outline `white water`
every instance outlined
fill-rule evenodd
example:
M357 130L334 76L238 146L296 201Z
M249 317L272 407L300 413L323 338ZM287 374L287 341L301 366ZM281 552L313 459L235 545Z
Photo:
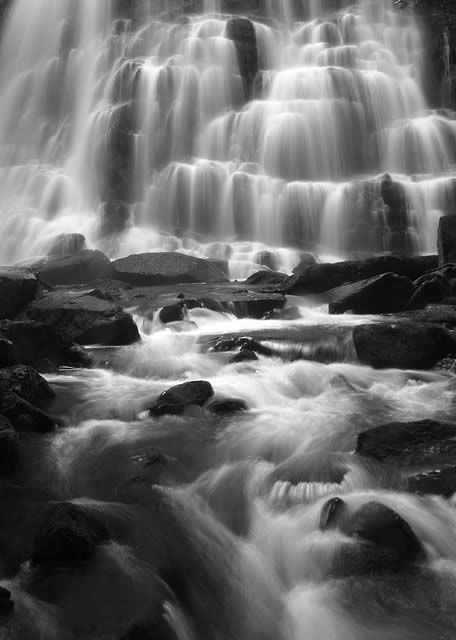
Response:
M52 492L59 499L70 499L101 515L116 533L115 541L101 547L89 565L44 576L24 562L17 577L0 582L13 593L17 611L0 633L13 640L119 640L132 625L156 620L156 608L164 598L166 619L179 640L449 640L455 637L456 523L454 499L422 498L404 492L404 472L367 464L352 454L359 431L393 420L455 419L453 375L445 372L374 371L355 362L349 328L373 318L333 317L300 304L299 336L318 324L322 340L290 337L287 343L271 342L284 356L235 365L228 364L229 354L206 352L206 336L287 329L285 322L242 320L201 309L191 311L187 322L170 328L138 317L143 342L130 348L92 351L98 365L87 371L63 371L48 378L58 393L54 411L63 417L67 427L48 437L24 442L25 487ZM266 95L243 106L234 46L224 36L227 17L204 15L171 22L146 12L134 28L121 23L112 29L113 6L106 0L16 0L0 52L0 156L1 260L9 262L41 254L55 233L77 231L114 256L142 250L175 249L220 258L230 249L232 273L246 275L255 268L258 251L272 249L279 268L290 270L303 246L332 257L363 250L366 229L384 216L376 177L388 170L405 185L410 205L409 221L416 251L433 251L438 216L453 207L453 120L427 113L419 76L420 36L415 25L390 11L388 2L337 3L341 11L320 22L328 2L303 0L307 21L293 20L293 2L269 0L269 19L255 21ZM332 561L347 539L335 531L320 532L320 513L327 499L341 495L352 510L373 499L391 507L410 524L426 549L426 558L413 574L335 579L331 575ZM131 226L122 232L100 228L108 132L135 89L141 126L136 134ZM219 420L196 408L184 417L149 418L146 410L162 391L177 383L198 378L211 381L217 397L240 397L250 408L245 414ZM177 601L158 579L162 562L175 568L179 578ZM343 235L365 217L360 244L349 249ZM5 518L3 542L23 533L13 513ZM157 500L156 482L162 486L173 516ZM334 356L328 365L317 361L319 344ZM167 462L142 466L157 448ZM204 9L215 14L221 7L213 0Z
M55 409L64 416L68 426L29 454L27 483L36 488L51 489L62 499L71 499L99 513L119 534L121 539L102 548L86 570L63 572L62 595L55 599L52 575L43 586L25 564L16 580L2 583L12 591L19 610L9 627L14 640L33 638L33 620L39 619L45 638L117 639L131 624L147 620L160 593L156 576L162 559L170 559L180 578L180 588L190 588L191 602L177 603L168 594L165 616L180 640L278 640L300 640L322 636L334 640L404 640L438 640L452 637L456 570L456 517L452 501L403 493L403 472L365 463L352 453L359 431L393 420L454 419L454 377L446 372L378 371L357 365L350 349L342 349L333 364L260 357L258 362L229 365L229 354L206 351L205 335L266 329L263 321L239 321L231 316L193 310L187 328L144 324L142 344L92 355L107 366L85 371L64 371L48 378L58 393ZM348 539L335 531L319 531L320 514L326 499L341 495L352 510L373 499L397 511L413 528L426 550L426 559L413 574L331 579L332 560ZM245 400L250 410L230 418L216 418L197 407L183 417L149 418L145 410L163 390L184 380L203 379L211 381L217 398L234 397ZM337 319L300 305L301 319L293 324L303 330L317 323L339 331ZM163 519L152 485L157 482L169 488L167 494L175 506L175 520ZM165 466L142 467L141 460L157 449L168 458ZM345 329L369 318L344 316ZM285 323L271 320L267 327L286 329Z
M340 1L302 0L298 17L294 15L294 2L283 0L266 3L262 18L255 18L262 89L251 102L245 103L234 42L226 38L227 16L217 14L219 2L206 2L206 14L170 21L164 9L179 16L178 4L143 2L134 22L116 21L113 0L33 0L16 0L5 30L0 54L0 179L0 231L7 240L0 248L0 261L10 263L44 253L54 234L75 231L85 233L90 244L104 249L113 257L149 250L178 250L208 257L229 258L233 276L246 276L258 267L260 251L272 250L277 268L288 271L297 263L300 248L334 257L390 249L378 179L386 170L402 183L407 191L409 244L414 252L433 252L439 215L453 212L456 121L428 110L421 86L421 37L412 17L393 10L389 0ZM105 199L129 199L130 219L125 226L100 222ZM121 161L112 147L121 148Z

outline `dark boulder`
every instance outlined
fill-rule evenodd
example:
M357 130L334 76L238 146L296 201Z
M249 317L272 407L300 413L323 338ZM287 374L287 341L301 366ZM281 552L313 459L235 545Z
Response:
M63 332L69 339L81 344L124 345L133 343L139 340L139 333L131 315L123 311L121 307L106 300L94 296L83 294L74 294L66 292L57 292L46 295L28 308L28 315L32 320L46 324L59 332Z
M82 346L76 344L66 335L64 331L56 330L53 326L46 323L24 320L19 321L6 321L0 322L0 335L5 336L5 340L0 340L0 366L2 361L2 342L9 342L13 345L15 361L32 366L40 370L47 370L47 366L50 362L55 367L66 366L87 367L91 364L89 356Z
M111 262L101 251L95 250L83 250L79 254L53 259L49 259L34 266L36 270L43 281L52 285L70 285L85 284L98 279L109 278L111 275Z
M438 324L450 329L456 328L456 305L441 304L439 305L428 305L425 309L418 312L412 316L414 321L421 323L425 323Z
M215 393L210 383L205 381L191 381L173 387L162 393L156 402L150 409L151 416L176 415L180 415L191 405L203 406Z
M12 318L25 308L28 304L34 300L39 291L39 281L37 275L30 269L11 267L0 267L0 319Z
M16 470L20 459L20 442L19 437L12 425L4 416L0 415L0 475L6 475L12 473Z
M239 69L243 83L245 99L249 100L254 96L255 79L259 70L259 63L258 48L255 27L251 20L241 17L233 17L226 23L226 37L234 42L236 50Z
M225 338L220 338L216 339L210 349L210 351L217 352L225 352L234 351L238 349L242 351L246 350L258 354L266 356L272 356L273 352L270 348L264 345L260 342L251 337L243 336L245 337Z
M11 614L14 612L15 606L14 602L12 599L12 595L10 591L4 587L0 587L0 616L6 616Z
M70 503L59 503L48 509L35 537L32 560L34 564L54 567L69 565L86 561L95 553L97 545L101 544L109 539L109 534L105 525L95 516L83 507Z
M404 466L423 467L427 466L431 468L435 465L444 464L456 464L456 424L427 420L412 422L395 422L383 425L363 432L358 436L356 450L357 454L375 459L379 462Z
M134 255L114 261L113 266L113 277L118 280L136 286L146 286L191 283L198 283L227 282L228 278L221 269L210 261L182 254L170 252L161 252L159 253L146 253Z
M54 397L54 393L46 380L30 367L22 365L0 369L0 412L11 424L15 429L29 431L46 432L53 431L57 425L56 421L39 408L47 405Z
M259 360L258 355L253 351L249 349L242 349L229 360L229 364L236 364L246 362L256 361Z
M15 345L7 338L2 336L2 333L0 333L0 367L11 366L19 363L20 362L18 354Z
M410 298L414 292L413 282L405 277L399 276L393 273L387 273L370 279L342 286L329 292L329 313L334 314L343 313L348 311L359 314L377 314L398 312L405 308Z
M404 231L408 225L408 214L409 206L404 186L400 182L394 181L389 174L385 174L382 180L380 190L383 201L387 207L386 216L386 223L389 230L394 233L399 233Z
M438 249L439 265L444 265L448 263L456 263L456 216L442 216L439 221L438 234Z
M428 369L433 367L442 359L456 351L456 343L449 331L443 327L432 324L420 324L413 322L394 322L356 326L353 330L353 339L357 355L361 364L379 368L422 369Z
M451 294L451 288L442 278L434 277L420 284L411 297L407 306L410 309L421 309L425 307L429 304L437 303L441 302Z
M216 400L208 405L207 409L212 413L219 416L229 415L249 410L248 409L248 405L243 400L235 398L225 398L227 399Z
M35 370L31 367L22 365L7 367L0 370L0 395L5 395L9 393L14 393L28 402L39 405L43 405L53 399L55 394L46 380Z
M319 263L315 256L311 253L307 252L303 252L300 257L300 262L293 268L293 274L302 271L305 267Z
M281 290L285 293L308 294L322 293L340 286L372 278L387 273L392 273L415 280L431 269L437 268L439 259L435 256L426 256L413 258L392 256L381 256L364 260L306 265L302 268L297 267L296 272L282 283Z
M282 273L273 271L268 271L262 270L257 272L252 275L246 280L246 284L253 285L260 285L264 286L269 285L279 285L285 281L288 277L287 274Z
M352 542L342 543L332 560L331 573L338 577L396 572L402 571L424 558L424 550L417 536L408 523L390 508L378 502L371 501L354 510L340 498L333 498L324 505L321 520L322 530L337 529L352 539Z
M48 250L48 256L56 259L70 256L74 256L82 252L86 247L86 242L85 238L82 234L75 233L71 234L62 234L58 236L52 241Z
M162 323L165 324L173 322L179 322L185 319L185 309L183 303L177 303L177 304L166 306L161 309L159 313L159 318Z
M205 308L212 311L220 313L226 313L227 309L223 305L223 304L211 298L206 297L198 298L198 304L201 308ZM187 304L185 305L189 308Z

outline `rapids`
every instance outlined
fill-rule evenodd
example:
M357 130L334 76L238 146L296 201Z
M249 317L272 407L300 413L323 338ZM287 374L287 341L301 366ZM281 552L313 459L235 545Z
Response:
M455 633L456 517L453 501L404 493L403 473L366 462L352 454L358 432L392 420L455 419L454 375L448 372L376 371L359 365L349 344L353 325L376 319L356 316L330 317L299 299L300 319L292 322L240 320L231 315L192 309L187 322L161 326L135 316L142 331L142 343L125 348L92 348L95 366L92 370L66 370L47 376L57 393L53 411L65 420L65 428L46 438L27 442L26 487L83 505L102 515L121 540L102 546L88 569L73 569L40 579L26 562L16 578L0 583L12 591L16 604L15 626L9 629L11 639L117 639L134 621L152 619L162 587L157 566L170 555L178 577L171 575L174 593L166 594L165 618L179 640L233 639L294 640L323 637L333 640L439 640ZM412 573L336 578L331 573L332 559L347 539L340 532L319 530L322 505L333 496L343 497L351 510L374 499L392 508L410 523L426 550L426 559ZM316 327L327 345L333 344L333 358L319 363L301 337L298 357L291 339L282 343L282 356L229 365L228 354L208 350L211 336L248 332L259 337L267 325L269 331L296 329L303 333ZM203 378L211 382L217 397L235 397L246 401L249 411L229 417L216 417L199 407L180 417L151 418L145 410L160 392L181 381ZM173 504L172 517L160 500ZM309 345L316 344L312 332Z

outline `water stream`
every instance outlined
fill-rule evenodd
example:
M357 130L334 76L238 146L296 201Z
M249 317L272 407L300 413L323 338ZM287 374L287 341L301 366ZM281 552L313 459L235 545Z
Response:
M454 375L448 372L377 371L358 364L349 337L354 324L377 319L346 315L336 318L298 298L299 320L248 320L203 309L193 309L185 322L168 328L137 315L142 342L129 348L92 349L95 366L89 370L62 370L47 377L58 394L53 409L66 424L54 434L26 441L26 485L39 495L74 501L101 515L116 533L115 541L101 546L90 566L46 577L25 563L16 577L0 583L12 591L17 610L3 637L18 640L119 640L135 624L150 624L164 600L166 621L178 640L450 640L456 636L456 514L453 501L406 493L404 473L364 462L353 453L359 432L393 420L456 419ZM90 244L116 257L147 250L173 250L229 260L232 277L247 276L258 268L262 251L271 252L277 268L290 272L303 248L330 258L386 250L384 210L380 197L380 176L387 171L406 188L408 203L407 231L414 253L433 252L438 216L454 207L456 127L452 114L429 111L422 90L420 32L412 17L395 12L388 1L270 0L254 19L262 75L253 99L246 101L234 43L225 35L229 18L216 0L204 0L204 14L169 17L174 3L147 2L133 22L118 17L112 0L15 0L0 46L0 263L13 263L43 254L55 233L82 231ZM321 510L327 499L342 496L351 511L374 499L393 509L411 525L425 550L425 559L412 572L358 577L335 577L332 562L348 539L336 531L320 531ZM198 408L182 417L151 418L146 411L162 391L185 380L209 380L218 398L240 398L249 410L223 419ZM208 337L230 334L260 335L264 328L290 332L290 340L273 342L280 356L230 365L230 354L208 351ZM127 201L128 217L115 217L106 203ZM171 638L157 630L134 638ZM122 191L127 167L129 190ZM118 164L119 145L126 164Z

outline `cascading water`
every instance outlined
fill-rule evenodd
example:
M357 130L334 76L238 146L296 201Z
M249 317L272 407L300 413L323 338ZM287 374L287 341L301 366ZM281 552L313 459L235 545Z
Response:
M456 158L456 124L449 114L428 111L421 87L421 39L412 17L399 15L388 0L359 2L308 0L258 3L247 61L240 60L223 5L213 0L206 0L200 8L206 12L180 19L179 3L142 2L122 20L115 0L86 1L38 0L31 9L27 0L15 1L2 42L0 77L2 120L0 131L1 167L1 233L8 238L0 257L10 263L43 254L50 238L59 232L83 231L91 244L117 257L140 251L178 249L193 254L230 260L233 276L251 274L265 250L272 251L277 269L290 270L304 248L328 257L343 257L362 252L379 253L396 249L389 238L378 177L387 171L404 186L408 202L402 251L433 252L438 217L453 210L455 185L450 173ZM244 82L250 54L253 78Z
M358 364L351 328L378 319L351 315L331 316L307 299L290 297L280 319L240 319L219 309L187 308L185 320L165 325L149 311L143 291L134 310L142 341L128 348L91 348L92 369L64 369L46 376L57 394L51 410L64 425L50 434L21 433L21 467L18 481L0 481L0 586L11 591L16 612L4 618L4 593L0 589L0 637L22 640L336 640L452 640L456 635L456 498L413 494L409 477L436 468L388 466L353 453L359 433L393 421L441 420L456 423L454 372L438 368L431 371L375 370ZM433 251L439 214L452 211L456 193L450 173L455 161L456 123L449 113L429 112L421 88L419 31L412 18L395 12L388 0L266 0L185 2L181 0L14 0L0 48L0 232L0 262L12 263L42 254L57 233L76 231L113 256L163 249L230 260L232 275L247 275L257 267L260 253L271 252L277 268L289 271L304 248L331 257L393 250L385 202L390 184L385 171L403 186L407 204L400 211L410 252ZM32 558L37 513L54 501L69 501L106 524L110 532L86 562L41 567ZM200 379L212 383L216 398L242 401L245 411L221 416L206 408L192 407L183 415L151 416L148 411L161 392L181 382ZM393 539L371 544L342 526L373 501L394 514ZM251 361L232 362L233 354L212 348L214 335L256 337L268 352ZM418 551L409 564L388 556L388 543L395 544L398 518ZM238 13L248 3L250 22L223 13L231 3ZM326 526L344 504L340 526ZM200 11L186 14L182 7L195 4ZM106 298L98 289L88 295Z

